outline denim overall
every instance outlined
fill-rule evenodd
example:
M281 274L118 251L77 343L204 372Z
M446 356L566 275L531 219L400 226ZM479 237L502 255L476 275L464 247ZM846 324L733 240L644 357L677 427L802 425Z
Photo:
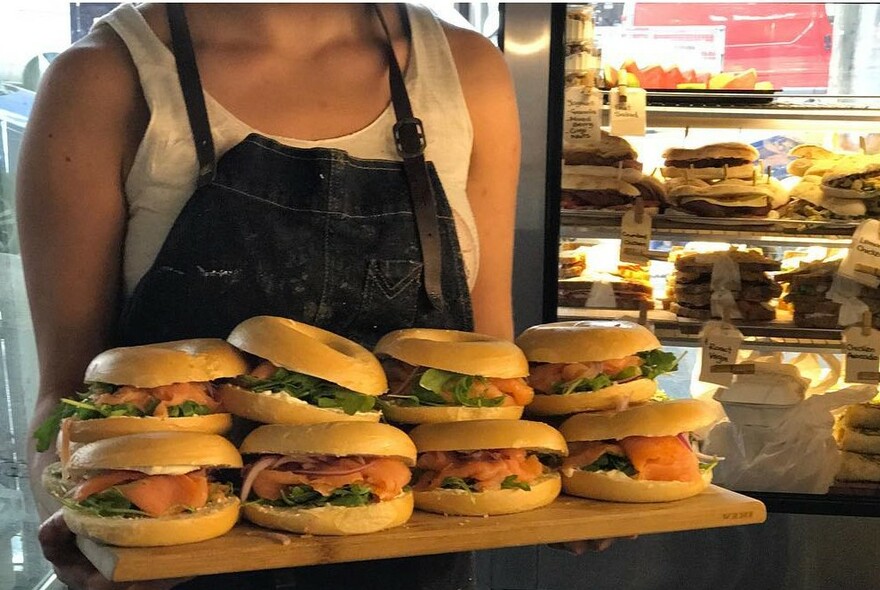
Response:
M155 260L124 305L119 324L118 345L130 345L199 337L226 337L236 324L254 315L279 315L334 331L371 348L383 334L406 326L473 330L472 308L451 209L433 165L411 161L425 147L420 122L411 115L403 79L388 42L394 108L398 121L394 131L404 162L358 159L336 149L290 147L253 133L214 163L214 151L200 80L182 6L168 5L174 52L199 160L199 185L176 220ZM200 577L186 584L185 588L293 588L297 590L353 588L448 590L473 587L473 562L470 554L448 554L245 574ZM410 193L419 184L430 191L420 199ZM423 222L427 198L434 218ZM433 222L436 235L424 235ZM433 278L426 267L433 263ZM433 292L427 282L439 287Z

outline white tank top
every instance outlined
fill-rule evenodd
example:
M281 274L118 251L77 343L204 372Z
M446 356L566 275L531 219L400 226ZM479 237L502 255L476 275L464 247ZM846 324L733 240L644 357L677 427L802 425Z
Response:
M126 44L138 72L143 93L150 111L150 119L125 183L128 215L123 264L125 292L129 295L153 263L172 225L196 187L197 160L173 55L159 39L133 5L123 4L98 21L95 26L109 25ZM472 126L455 65L444 32L435 17L427 8L409 5L408 9L412 31L412 44L405 80L415 115L422 119L427 140L426 158L434 163L452 209L469 286L473 288L478 271L479 247L475 221L467 197L466 189L473 136ZM377 119L361 130L344 136L313 141L273 136L253 129L230 113L205 91L205 98L218 159L248 135L256 132L293 147L328 147L343 150L355 157L369 159L399 160L392 137L394 114L390 104Z

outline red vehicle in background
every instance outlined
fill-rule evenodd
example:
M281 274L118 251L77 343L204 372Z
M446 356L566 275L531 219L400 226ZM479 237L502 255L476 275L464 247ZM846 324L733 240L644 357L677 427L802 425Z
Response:
M776 89L819 91L828 87L832 40L832 25L824 3L775 3L771 2L731 3L670 3L637 2L625 4L622 20L623 26L725 26L724 71L757 70L759 79L770 81Z

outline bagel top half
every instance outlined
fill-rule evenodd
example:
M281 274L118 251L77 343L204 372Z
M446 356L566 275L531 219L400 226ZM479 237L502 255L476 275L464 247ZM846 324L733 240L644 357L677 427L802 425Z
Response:
M394 331L383 337L376 346L375 353L380 356L386 355L412 365L444 370L461 374L495 378L518 378L527 376L529 372L528 362L521 349L512 343L481 334L452 330L416 328Z
M323 329L285 318L270 316L257 316L244 321L235 327L227 339L233 346L288 370L319 378L364 395L377 396L387 391L387 380L381 365L372 353L357 343Z

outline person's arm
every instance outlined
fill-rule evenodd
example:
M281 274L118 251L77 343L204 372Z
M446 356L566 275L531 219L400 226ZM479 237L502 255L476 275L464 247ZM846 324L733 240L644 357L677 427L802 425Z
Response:
M58 57L43 79L23 140L16 193L19 230L25 276L36 340L40 374L39 391L30 433L51 414L61 397L71 395L81 384L87 363L108 345L116 315L120 289L120 267L125 218L123 175L138 140L137 128L143 124L136 73L121 42L108 30L86 39ZM54 504L40 487L40 474L46 465L55 460L54 446L47 452L35 454L33 438L29 448L30 483L44 517Z
M467 186L468 197L476 222L480 246L479 270L472 296L476 331L508 340L513 339L512 294L512 269L516 196L520 162L520 139L518 113L512 81L502 54L484 37L472 31L447 27L446 33L457 67L474 132L473 147Z

